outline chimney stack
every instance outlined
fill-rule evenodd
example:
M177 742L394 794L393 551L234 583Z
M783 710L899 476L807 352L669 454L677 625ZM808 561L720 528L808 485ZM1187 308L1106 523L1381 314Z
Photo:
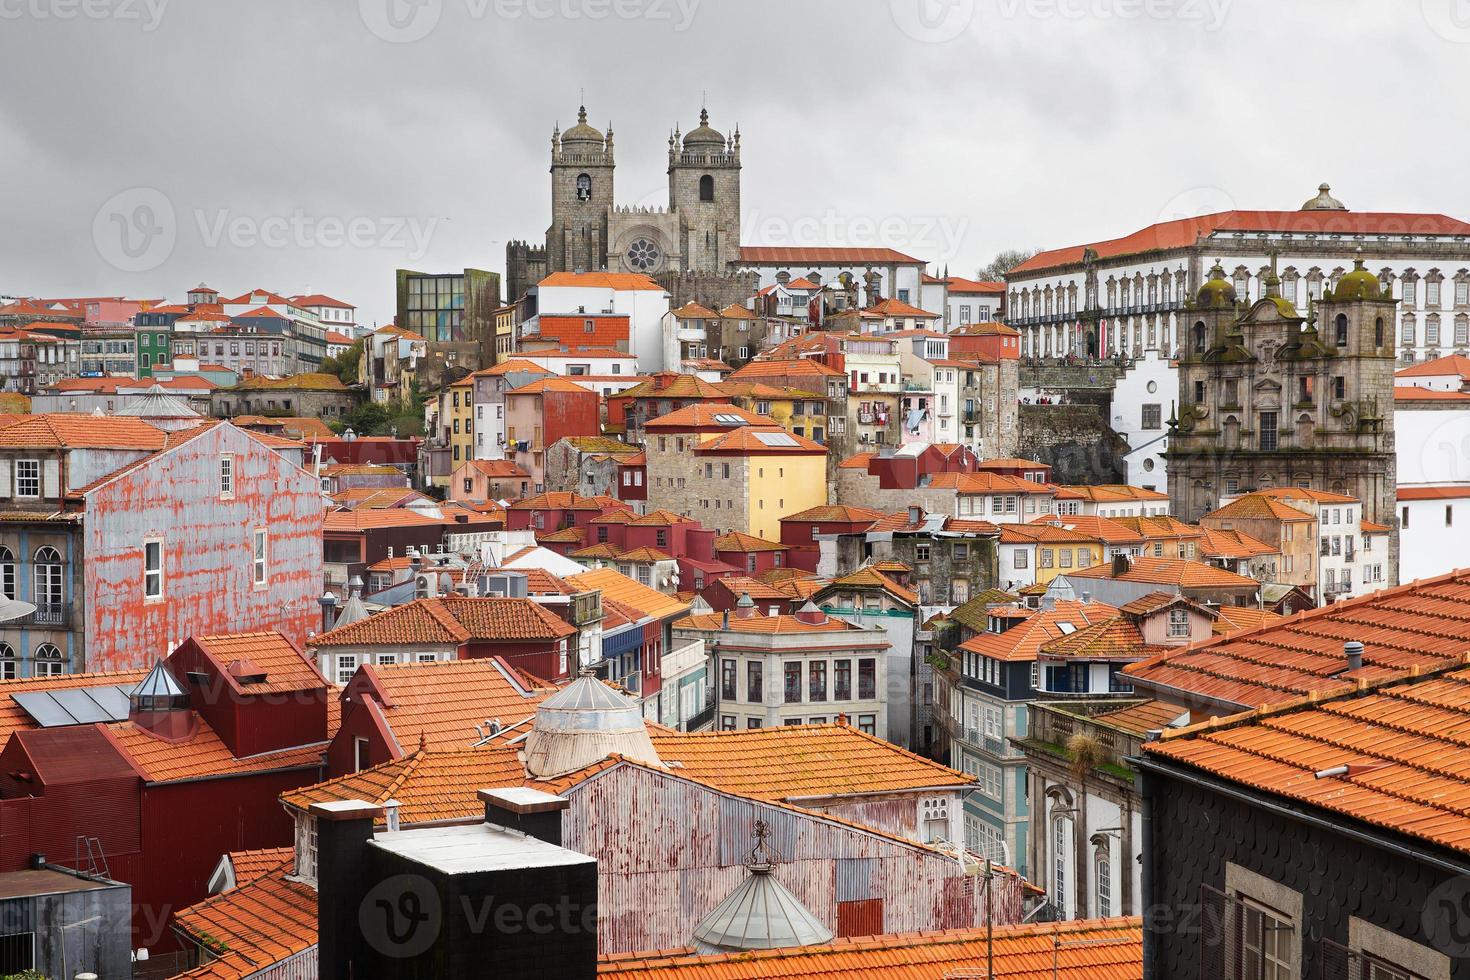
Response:
M526 787L480 789L477 794L485 806L485 818L487 823L520 832L550 844L560 846L562 841L562 814L569 806L569 799Z

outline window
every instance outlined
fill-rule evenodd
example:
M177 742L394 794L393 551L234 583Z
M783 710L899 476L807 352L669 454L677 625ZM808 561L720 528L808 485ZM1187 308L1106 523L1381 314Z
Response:
M1188 637L1190 633L1187 610L1183 608L1174 608L1169 611L1168 630L1168 636L1172 638Z
M1029 563L1028 552L1022 548L1016 548L1013 552L1013 568L1018 569L1027 569Z
M1278 447L1278 418L1276 412L1261 412L1259 419L1259 448L1263 451L1275 451Z
M1161 428L1161 404L1143 404L1142 411L1141 428L1147 430L1156 430Z
M915 546L915 558L916 562L928 562L930 559L930 546L927 544L919 544Z
M144 541L144 591L146 600L156 600L163 597L162 543L160 539Z
M1064 818L1054 818L1053 823L1054 834L1053 841L1053 894L1058 904L1064 910L1067 903L1067 854L1070 844L1069 821Z
M16 568L14 556L9 548L0 546L0 591L5 599L16 599Z
M871 735L876 735L876 715L858 715L858 727L861 732Z
M838 659L833 662L833 699L839 701L851 700L852 662L848 659Z
M1339 347L1345 347L1348 343L1348 318L1344 313L1338 313L1334 322L1335 345Z
M784 662L783 667L783 689L784 703L800 703L802 699L801 680L801 664L797 662Z
M1096 879L1095 892L1097 899L1098 917L1106 917L1112 915L1112 900L1111 861L1104 857L1099 857L1096 861Z
M809 700L815 702L827 700L827 662L823 660L815 660L809 663Z
M747 663L747 701L757 704L763 703L763 662L756 660Z
M699 182L699 200L702 202L711 202L715 200L714 180L711 175L706 174L701 176Z
M1266 980L1292 980L1295 976L1295 932L1290 922L1274 910L1245 898L1242 902L1240 913L1241 976Z
M876 697L876 660L871 658L859 659L858 666L858 699L863 700L869 700Z
M252 534L252 582L255 587L264 586L267 582L267 530L263 528L255 528Z
M40 476L40 460L22 459L15 462L15 497L37 498L40 496L41 481Z
M721 667L721 699L725 701L735 701L737 697L737 662L733 659L723 659Z

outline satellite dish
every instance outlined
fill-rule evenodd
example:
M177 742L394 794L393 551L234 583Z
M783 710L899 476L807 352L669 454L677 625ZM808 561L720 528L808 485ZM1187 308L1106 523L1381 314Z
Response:
M11 622L35 613L37 607L31 603L15 599L0 599L0 623Z

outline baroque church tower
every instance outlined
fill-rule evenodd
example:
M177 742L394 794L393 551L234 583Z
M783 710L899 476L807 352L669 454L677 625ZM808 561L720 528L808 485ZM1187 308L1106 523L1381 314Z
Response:
M1393 423L1394 301L1360 259L1315 305L1310 318L1302 315L1281 295L1275 273L1267 280L1267 294L1248 308L1238 306L1235 290L1218 261L1181 319L1186 325L1179 362L1179 393L1167 453L1172 514L1191 523L1220 505L1221 497L1274 487L1299 487L1353 495L1363 503L1363 519L1395 527L1396 478ZM1390 570L1397 575L1397 533L1391 535Z
M610 126L604 134L588 124L585 105L578 110L578 123L563 133L553 132L550 173L551 177L552 214L546 237L548 271L592 272L607 269L608 221L614 199L614 164L613 133Z
M677 132L670 138L668 171L670 208L679 218L684 271L722 275L739 257L740 227L740 136L738 128L729 139L710 126L707 110L701 109L699 126L680 140Z

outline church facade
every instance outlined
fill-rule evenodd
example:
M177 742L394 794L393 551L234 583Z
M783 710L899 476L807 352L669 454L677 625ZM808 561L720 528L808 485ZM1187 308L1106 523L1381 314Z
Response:
M1362 519L1395 528L1396 468L1394 436L1395 300L1358 257L1355 267L1324 292L1306 317L1280 291L1278 277L1268 273L1264 296L1250 304L1243 303L1218 262L1185 312L1178 369L1178 400L1166 450L1171 511L1180 520L1195 522L1227 498L1259 489L1294 487L1351 495L1362 503ZM1397 530L1390 534L1389 578L1397 582Z
M551 272L640 272L663 282L675 277L723 278L740 258L740 136L738 130L728 137L709 125L708 113L701 109L699 125L684 136L676 129L668 138L668 206L619 205L616 200L614 135L610 126L603 132L588 124L585 107L581 107L576 125L563 132L554 130L551 140L551 220L541 247L519 240L507 244L507 296L513 301Z

